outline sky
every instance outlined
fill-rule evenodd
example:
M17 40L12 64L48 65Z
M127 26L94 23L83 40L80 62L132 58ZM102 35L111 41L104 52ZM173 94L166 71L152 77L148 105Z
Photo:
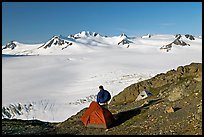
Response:
M202 35L202 2L2 2L2 45L14 40L24 43L43 43L50 39L53 35L61 35L66 36L84 31L98 32L103 35L112 36L120 35L122 32L130 36L137 36L146 35L147 33L154 34L191 34L197 36Z

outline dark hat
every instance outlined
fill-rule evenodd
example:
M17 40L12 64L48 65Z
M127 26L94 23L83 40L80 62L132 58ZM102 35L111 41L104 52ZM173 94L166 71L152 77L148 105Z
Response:
M100 84L99 89L103 89L103 86L101 85Z

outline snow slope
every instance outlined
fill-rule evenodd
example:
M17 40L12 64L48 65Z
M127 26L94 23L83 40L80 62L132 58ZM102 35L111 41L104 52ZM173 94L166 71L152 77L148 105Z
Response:
M171 50L168 52L159 48L176 40L174 35L153 35L149 38L144 37L130 38L124 35L111 37L105 37L99 34L88 32L82 32L75 35L66 37L60 36L55 36L45 43L34 46L16 43L17 48L11 49L7 48L1 51L5 54L30 55L40 55L37 56L2 57L2 118L38 119L44 121L57 122L66 120L70 116L75 114L83 108L89 106L90 102L95 99L99 85L103 85L105 89L109 90L112 96L116 95L129 85L145 79L147 79L159 73L174 69L181 65L186 65L195 62L202 62L202 38L195 37L195 40L186 39L182 34L182 39L191 46L185 46L173 45ZM131 41L127 49L127 44L119 44L117 43L125 39ZM66 48L67 42L69 42L68 46Z

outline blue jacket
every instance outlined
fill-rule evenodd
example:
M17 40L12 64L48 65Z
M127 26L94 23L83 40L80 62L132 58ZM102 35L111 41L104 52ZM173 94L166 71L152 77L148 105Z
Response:
M100 90L98 94L97 95L97 102L99 103L103 103L108 102L111 98L111 97L110 93L106 90Z

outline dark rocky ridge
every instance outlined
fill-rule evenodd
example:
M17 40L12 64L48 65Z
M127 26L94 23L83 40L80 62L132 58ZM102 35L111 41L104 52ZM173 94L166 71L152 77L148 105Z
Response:
M49 43L46 43L39 47L38 49L41 48L45 48L43 49L50 48L52 45L63 46L62 49L63 51L64 48L68 48L67 47L72 45L72 43L63 39L60 38L60 36L54 36L47 42Z
M2 48L2 50L5 49L9 49L9 48L13 50L16 46L17 48L17 45L13 42L15 41L10 41L12 42L7 43L5 47Z

